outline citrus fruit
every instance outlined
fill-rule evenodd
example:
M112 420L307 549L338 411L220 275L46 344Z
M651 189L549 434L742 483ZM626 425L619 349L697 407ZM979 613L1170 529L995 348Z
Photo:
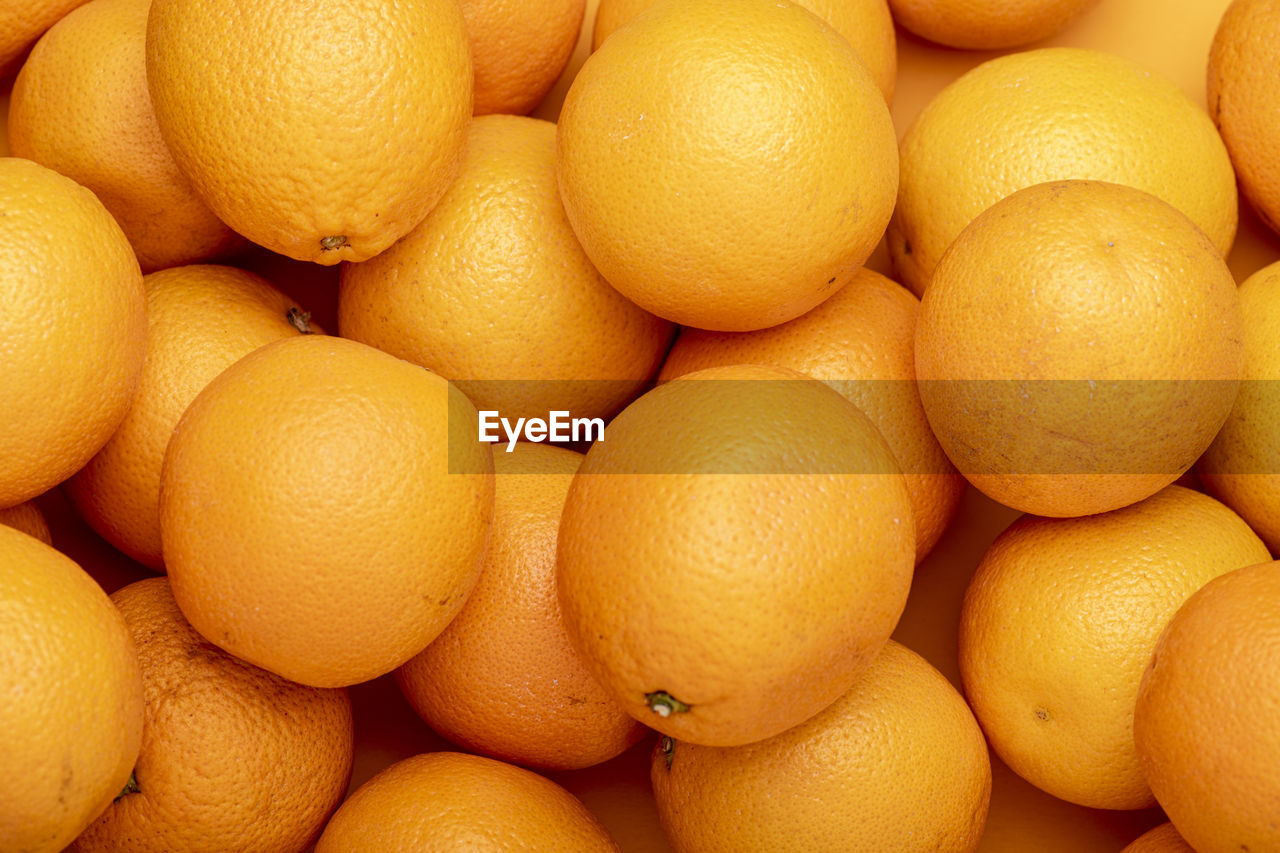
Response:
M1134 717L1135 741L1142 769L1156 797L1181 836L1199 853L1280 850L1280 832L1275 805L1280 795L1280 731L1270 724L1272 710L1280 705L1280 563L1265 562L1235 570L1209 582L1186 601L1165 627L1143 674Z
M576 797L552 781L529 770L485 757L453 752L437 752L414 756L389 765L354 792L339 808L316 845L316 853L337 853L356 849L411 850L421 853L445 853L466 849L523 850L570 850L582 853L620 850L601 824Z
M662 826L677 850L693 853L752 850L823 851L974 851L982 837L991 791L991 766L982 732L959 692L922 657L890 640L837 702L807 721L767 740L736 747L705 747L663 737L652 754L651 777Z
M43 513L34 501L27 501L11 507L0 508L0 524L14 528L38 539L46 544L52 544L52 535L47 521Z
M586 0L544 0L537 2L522 0L459 0L466 25L474 68L474 115L498 113L522 115L534 110L554 85L570 59L584 19Z
M1155 805L1133 746L1133 711L1141 675L1161 630L1184 600L1212 578L1270 557L1264 545L1239 516L1213 498L1174 484L1143 501L1114 511L1081 518L1050 519L1024 515L999 535L982 558L964 599L959 634L959 662L966 694L994 750L1019 775L1056 797L1093 808L1134 809Z
M1015 47L1044 39L1062 30L1073 20L1097 4L1100 0L999 0L977 3L966 0L888 0L895 22L905 30L935 43L955 48L988 50Z
M885 238L897 277L917 295L923 293L943 253L974 216L1016 190L1047 181L1090 179L1129 185L1158 196L1186 214L1224 255L1232 247L1238 219L1236 183L1227 151L1205 111L1173 83L1131 60L1100 50L1061 47L1022 51L986 61L949 84L917 116L902 138L900 194Z
M1172 823L1164 823L1148 831L1124 848L1120 853L1197 853L1182 838Z
M917 564L931 551L956 510L965 485L933 435L916 390L914 362L914 332L920 302L900 285L878 273L863 267L843 290L797 319L766 329L743 333L715 332L688 328L681 331L658 376L664 380L707 367L749 363L771 364L789 368L823 381L845 396L873 421L890 446L904 474L915 519Z
M910 499L892 452L868 418L827 385L783 368L747 365L701 370L657 387L634 401L608 425L606 439L592 445L569 490L559 532L557 580L562 611L571 640L595 675L627 712L664 734L704 745L734 745L768 738L816 714L843 693L889 637L905 603L915 554Z
M212 210L240 234L280 254L324 264L364 260L385 249L421 221L453 179L473 103L473 71L464 20L456 0L387 4L378 0L319 0L303 4L282 0L244 4L234 0L152 0L146 40L147 78L160 131L179 167Z
M667 0L639 14L589 56L567 92L558 123L556 167L565 211L587 254L607 281L643 308L680 324L716 330L743 331L774 325L799 316L844 286L879 242L893 207L899 167L895 134L884 97L852 47L827 24L799 6L767 0Z
M521 442L510 452L494 453L495 497L492 528L480 578L460 613L428 647L396 671L396 680L411 705L436 732L469 750L522 765L559 770L584 768L611 759L639 740L646 729L619 708L594 679L568 643L556 595L555 564L557 532L565 498L583 455L564 448Z
M103 446L125 416L138 383L146 353L146 309L141 270L125 236L106 209L89 190L47 168L21 158L0 158L0 294L6 307L0 318L0 410L10 414L0 437L0 506L11 506L37 496L69 477Z
M0 525L0 648L0 752L4 757L4 772L0 779L0 850L58 853L123 790L139 751L143 721L143 689L136 651L121 615L103 591L79 565L46 544L22 532Z
M116 800L76 841L76 851L231 851L279 853L308 850L346 792L353 758L353 725L350 700L345 689L316 689L295 684L234 658L209 643L186 622L173 599L167 578L148 578L116 590L111 597L123 615L138 651L145 697L142 746L128 791Z
M427 367L450 379L482 410L495 410L507 417L544 417L554 409L582 417L609 417L637 394L656 370L672 336L672 325L640 309L613 289L590 263L568 222L555 184L555 124L530 117L494 115L475 118L469 129L459 176L433 211L412 232L374 260L343 266L339 291L339 333Z
M18 69L32 46L47 29L86 0L4 0L0 5L0 79L10 78Z
M12 155L31 159L72 178L94 192L125 231L144 272L211 258L237 246L243 241L203 203L174 163L156 124L147 87L144 50L149 0L93 0L64 17L41 38L15 81L9 115L9 143Z
M175 599L194 628L221 649L288 679L316 687L348 686L387 673L421 651L460 610L477 577L491 517L493 491L491 451L476 440L477 413L463 395L435 374L357 342L320 335L300 335L265 344L232 364L200 391L175 428L163 461L159 501L162 548Z
M1209 112L1223 139L1235 170L1242 193L1262 219L1273 231L1280 232L1280 143L1280 115L1275 106L1280 97L1280 79L1274 71L1280 62L1280 3L1275 0L1237 0L1225 8L1209 52L1206 94Z
M1209 445L1231 409L1242 373L1241 310L1233 277L1215 246L1188 218L1157 197L1130 187L1093 180L1036 184L999 201L969 224L943 257L922 300L916 335L916 370L924 409L943 449L962 474L987 495L1014 509L1046 516L1079 516L1117 508L1151 495L1183 474Z

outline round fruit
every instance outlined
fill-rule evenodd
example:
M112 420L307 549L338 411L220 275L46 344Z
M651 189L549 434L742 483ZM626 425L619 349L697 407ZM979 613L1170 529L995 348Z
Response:
M1014 47L1047 38L1063 29L1076 18L1097 4L1098 0L989 0L979 3L967 0L889 0L894 20L905 30L936 43L954 48L991 50Z
M186 622L174 601L166 578L149 578L118 589L111 597L122 613L139 654L145 698L142 748L129 787L77 840L74 849L81 852L130 850L135 853L235 850L245 853L300 853L310 847L346 792L352 766L354 736L350 700L345 690L324 690L297 685L243 662L212 646Z
M922 301L916 336L916 368L922 402L936 436L956 467L981 491L1011 508L1046 516L1075 516L1111 510L1143 499L1179 478L1207 448L1230 412L1243 368L1242 314L1234 280L1217 249L1185 216L1153 195L1128 187L1092 180L1043 183L1017 192L989 208L968 225L943 258Z
M1133 745L1133 716L1140 678L1161 631L1185 599L1214 577L1270 557L1265 546L1236 513L1208 496L1174 484L1145 500L1119 510L1082 518L1050 519L1023 516L1000 535L985 553L970 583L961 614L958 651L965 692L993 748L1016 773L1056 797L1092 808L1135 809L1155 805Z
M38 539L46 544L52 544L52 535L46 519L43 513L34 501L27 501L11 507L0 508L0 524L14 528Z
M474 68L474 115L497 114L525 115L539 105L565 69L576 45L586 10L586 0L461 0L460 5L466 25Z
M1120 853L1197 853L1182 838L1172 823L1165 823L1148 831L1124 848Z
M87 0L3 0L0 4L0 79L9 79L18 70L28 51L44 32L60 19Z
M0 437L0 506L11 506L41 494L76 472L105 444L125 416L136 389L144 362L147 330L146 309L141 270L127 239L107 210L89 190L47 168L19 158L0 158L0 300L4 305L0 323L0 410L9 414Z
M606 439L593 444L570 489L561 522L558 550L558 590L569 637L597 677L627 712L659 731L695 744L732 745L762 740L806 720L839 698L885 642L901 614L911 579L915 548L909 495L892 453L872 423L851 403L822 383L781 367L739 366L702 370L657 387L634 402L608 425Z
M264 0L248 4L233 0L152 0L147 28L146 59L148 82L160 130L181 169L216 215L249 239L283 255L324 264L364 260L381 252L419 223L453 180L473 104L473 71L464 19L456 0L386 3L381 0Z
M465 849L522 850L570 850L579 853L617 853L619 848L596 818L568 790L533 772L485 757L449 752L421 754L392 764L365 783L346 800L328 824L315 849L316 853L342 853L353 850L412 850L416 853L449 853Z
M33 537L0 525L0 671L0 755L4 755L4 773L0 775L0 850L58 853L123 790L139 752L143 722L143 687L135 649L122 617L98 584L73 561Z
M982 838L991 792L991 765L982 732L960 693L922 657L890 640L844 695L812 719L762 742L736 747L704 747L662 737L652 755L651 777L660 820L674 847L683 853L735 853L739 851L918 851L923 850L974 851Z
M477 579L494 499L491 448L476 441L477 413L464 396L437 375L355 341L318 335L286 337L252 351L222 372L197 395L174 430L163 462L159 504L162 547L175 599L195 629L224 650L286 678L316 687L347 686L386 674L422 650L458 612Z
M1234 241L1238 214L1235 178L1225 146L1205 112L1172 82L1127 59L1103 51L1074 48L1047 48L1014 53L985 62L951 83L925 107L902 138L900 195L885 239L898 277L918 296L923 293L943 253L969 222L986 208L1015 191L1044 181L1091 179L1129 185L1158 196L1186 214L1225 256Z
M469 750L523 765L560 770L585 768L616 756L639 740L646 729L624 712L597 683L573 649L566 634L556 594L555 560L558 525L568 490L583 455L560 447L520 442L509 452L494 453L495 497L492 529L479 581L462 610L427 648L396 671L396 681L412 706L436 732Z
M716 330L744 331L774 325L799 316L840 289L862 265L881 238L893 207L899 169L896 137L885 100L853 48L827 24L799 6L767 0L672 0L654 6L614 34L585 63L567 92L557 127L557 173L565 210L588 256L611 284L643 308L681 324Z

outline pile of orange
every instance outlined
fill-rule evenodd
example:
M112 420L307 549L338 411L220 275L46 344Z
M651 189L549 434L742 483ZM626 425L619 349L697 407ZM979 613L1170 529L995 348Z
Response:
M1056 0L259 0L0 0L0 798L0 851L624 851L630 853L1280 851L1280 63L1279 0Z

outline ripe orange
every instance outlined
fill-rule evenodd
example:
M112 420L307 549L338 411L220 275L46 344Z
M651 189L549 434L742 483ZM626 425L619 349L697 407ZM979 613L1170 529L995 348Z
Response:
M797 4L809 10L825 21L850 43L871 73L887 102L891 102L896 78L897 52L894 24L887 0L796 0ZM592 27L592 50L598 49L606 38L640 12L654 5L658 0L599 0Z
M241 661L212 646L186 622L173 599L167 578L150 578L127 585L110 596L123 615L137 649L143 680L145 703L142 746L128 792L119 798L78 838L73 850L166 853L179 850L235 850L244 853L283 853L308 849L346 793L353 757L353 725L350 700L345 689L323 690L294 684Z
M1020 46L1046 38L1062 30L1073 20L1096 5L1098 0L988 0L979 3L969 0L889 0L894 19L901 27L925 39L953 48L990 50Z
M19 158L0 158L0 295L5 308L0 317L0 410L10 414L0 437L0 506L11 506L37 496L70 476L103 446L125 416L138 383L146 350L146 310L141 271L126 237L104 207L89 190L47 168Z
M153 0L148 21L146 51L147 77L160 130L181 170L216 214L248 239L289 257L326 264L367 259L386 248L420 222L453 180L473 104L473 71L464 20L457 2L441 0L386 4L380 0L267 0L246 5L236 0Z
M641 307L680 324L716 330L746 331L792 320L839 290L865 261L882 236L893 206L899 168L895 133L884 99L852 46L821 19L792 4L760 0L675 0L658 4L615 33L583 65L566 95L557 128L557 175L566 213L586 252L608 282Z
M475 119L469 129L459 177L427 218L403 239L375 259L342 267L339 295L339 332L436 371L455 383L482 410L496 410L506 417L547 417L549 410L566 410L576 417L609 417L636 395L657 369L672 335L672 326L637 307L612 288L589 261L568 222L555 184L555 124L535 118L493 115Z
M428 647L396 671L396 681L412 706L436 732L469 750L523 765L556 770L577 769L607 761L637 742L646 730L620 708L588 672L567 638L556 594L555 561L558 525L569 487L583 455L559 447L521 442L510 452L495 452L495 499L492 530L479 581L460 613Z
M1280 797L1280 731L1272 724L1274 708L1280 707L1280 562L1265 562L1234 571L1210 581L1183 604L1161 635L1143 675L1134 718L1135 741L1142 769L1157 799L1180 834L1199 853L1280 850L1276 805Z
M0 672L0 755L4 755L4 773L0 775L0 850L58 853L124 788L139 751L143 721L143 690L136 652L123 619L101 588L76 563L35 538L0 524Z
M665 734L704 745L735 745L768 738L815 715L843 693L886 641L904 608L915 552L910 499L892 453L870 420L830 387L788 369L738 365L694 372L644 394L608 424L605 440L593 444L569 491L561 523L557 557L560 602L571 640L600 682L630 714Z
M0 5L0 79L7 79L17 72L29 49L47 29L87 0L1 0Z
M932 550L956 510L965 485L934 436L920 402L914 367L914 333L920 302L897 283L865 267L841 291L799 318L769 329L740 333L683 329L665 360L658 379L663 380L708 367L747 363L771 364L789 368L825 382L851 401L876 424L899 462L911 497L916 529L916 563Z
M1016 773L1056 797L1093 808L1136 809L1155 804L1133 748L1133 712L1142 672L1161 631L1185 599L1214 577L1270 557L1265 546L1236 513L1207 495L1174 485L1145 500L1119 510L1082 518L1052 519L1024 516L1000 534L983 557L965 595L959 634L959 660L966 694L993 748Z
M1197 853L1194 849L1186 843L1172 823L1165 823L1148 831L1124 848L1120 853Z
M938 439L957 468L981 491L1011 508L1046 516L1077 516L1118 508L1153 494L1185 473L1211 442L1232 408L1243 366L1242 317L1234 279L1215 246L1184 215L1156 197L1133 188L1094 180L1043 183L1020 191L995 204L968 225L943 258L922 301L916 336L916 367L922 402Z
M1241 190L1261 219L1274 231L1280 232L1280 116L1274 106L1280 98L1280 79L1275 72L1280 60L1280 2L1276 0L1235 0L1226 9L1219 23L1209 52L1206 91L1209 112L1219 131L1230 155Z
M43 513L34 501L27 501L11 507L0 508L0 524L12 527L34 537L47 544L52 544L52 535L47 521Z
M901 179L897 204L885 238L898 278L918 296L923 293L942 255L967 224L986 208L1017 190L1045 181L1089 179L1125 184L1152 193L1187 214L1224 256L1233 244L1238 214L1235 178L1225 146L1205 112L1176 85L1132 61L1107 52L1078 48L1046 48L1010 54L985 62L957 79L931 100L906 131L901 143Z
M536 108L556 82L572 55L584 18L587 0L543 0L539 2L524 0L459 0L466 25L474 68L474 115L497 113L523 115Z
M703 747L663 737L652 754L651 777L662 826L677 850L691 852L779 851L975 851L982 837L991 793L991 766L982 732L959 692L921 656L890 640L842 697L810 720L764 741L737 747Z
M34 160L75 180L93 191L117 220L132 245L144 272L211 258L244 242L208 209L174 163L157 127L147 88L144 52L146 23L150 0L93 0L64 17L42 37L15 81L9 115L9 143L13 155Z
M296 334L305 326L301 310L267 281L251 273L221 265L192 265L155 272L145 277L149 329L146 360L137 393L123 422L103 448L63 486L82 517L106 540L132 558L156 570L163 570L158 502L163 458L169 438L185 409L206 384L243 355L271 341Z
M162 547L175 599L194 628L224 650L291 680L317 687L347 686L386 674L422 650L456 615L477 579L491 517L493 490L491 451L476 439L477 412L461 393L433 373L354 341L317 335L287 337L251 351L212 380L190 404L174 431L163 462L159 504Z
M412 850L418 853L448 853L469 849L516 850L561 850L588 853L620 850L600 823L577 798L552 781L533 772L486 757L450 752L420 754L389 766L356 790L342 805L327 826L315 849L316 853L341 853L352 850Z

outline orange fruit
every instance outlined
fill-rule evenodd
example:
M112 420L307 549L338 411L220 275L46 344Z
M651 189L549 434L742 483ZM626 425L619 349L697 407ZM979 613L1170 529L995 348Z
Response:
M586 0L544 0L537 2L514 0L460 0L460 6L466 23L474 69L474 115L497 113L523 115L534 109L548 93L568 63L578 38L586 10Z
M743 332L792 320L839 290L865 261L882 236L893 207L899 155L885 98L852 47L825 22L798 6L766 0L670 0L643 12L607 40L583 65L566 95L557 127L557 175L566 213L586 252L608 282L643 308L682 325Z
M219 374L196 396L175 428L163 461L159 502L162 547L175 599L194 628L220 648L288 679L316 687L347 686L386 674L422 650L456 615L477 579L491 517L493 490L491 451L476 439L477 412L461 393L430 372L354 341L317 335L286 337L252 351Z
M1182 838L1172 823L1165 823L1148 831L1124 848L1120 853L1197 853Z
M76 851L119 851L233 850L279 853L308 850L346 793L353 757L353 724L350 699L344 689L325 690L298 685L238 660L210 644L187 623L173 599L167 578L149 578L124 586L110 596L123 615L138 651L145 701L142 746L128 792L116 800L75 842Z
M19 68L31 47L47 29L86 0L3 0L0 4L0 79L10 78Z
M163 458L170 435L189 403L206 384L241 356L273 340L297 334L306 327L301 310L263 278L235 268L217 265L190 265L156 272L145 277L149 332L146 359L138 390L124 421L100 451L63 486L79 513L106 541L149 568L163 570L158 502Z
M1275 141L1280 134L1280 116L1274 106L1280 98L1280 81L1275 72L1280 56L1280 3L1275 0L1235 0L1224 11L1210 48L1206 83L1209 112L1227 148L1243 194L1263 221L1274 231L1280 233L1280 145Z
M482 410L495 410L507 417L546 417L550 410L564 410L581 417L609 417L638 393L657 368L672 336L672 325L645 312L614 290L591 264L567 221L554 178L555 124L523 116L492 115L475 119L469 129L459 177L419 227L374 260L343 266L339 294L339 332L433 370L453 381Z
M1208 489L1244 517L1273 552L1280 553L1280 447L1275 440L1275 425L1280 417L1280 398L1275 391L1280 377L1280 261L1264 268L1245 280L1238 289L1243 314L1244 370L1239 392L1230 415L1197 465L1197 474Z
M147 88L144 49L149 0L93 0L60 20L40 39L15 81L9 115L9 145L14 156L28 158L66 175L92 190L117 220L132 245L144 272L211 258L237 246L243 241L201 201L172 159L157 127Z
M1210 581L1183 604L1163 631L1143 675L1134 717L1134 734L1142 769L1159 803L1186 842L1199 853L1280 850L1280 825L1276 821L1276 804L1280 797L1280 730L1269 723L1280 700L1280 563L1266 562L1236 570Z
M556 770L579 769L611 759L639 740L646 729L616 705L574 652L565 631L556 594L555 561L559 520L569 487L583 455L564 448L521 442L510 452L494 453L495 493L492 529L479 580L461 611L429 646L396 671L396 681L413 708L436 732L468 750L523 765Z
M0 294L6 307L0 318L0 410L11 414L0 438L0 506L11 506L41 494L73 474L104 445L125 416L141 375L146 346L146 308L140 269L126 237L104 207L89 190L47 168L19 158L0 158Z
M759 365L698 370L640 396L608 425L605 440L594 443L570 487L561 522L557 558L559 599L571 640L600 682L629 713L664 734L704 745L735 745L768 738L814 715L840 697L886 641L905 605L915 554L910 498L890 449L868 418L830 387L790 370Z
M735 747L703 747L663 737L652 754L651 777L662 826L677 850L702 853L754 850L767 851L975 851L982 836L991 792L991 766L982 732L959 692L921 656L890 640L853 684L834 704L804 723L761 742Z
M316 853L333 853L366 849L445 853L467 849L517 850L570 850L580 853L620 850L601 824L576 797L552 781L533 772L491 758L452 752L420 754L391 764L355 791L342 805L327 826L315 849Z
M0 525L5 525L16 529L34 537L47 544L52 545L52 536L47 520L37 504L33 501L27 501L11 507L0 508Z
M993 748L1016 773L1056 797L1093 808L1136 809L1155 804L1133 748L1133 712L1142 673L1160 632L1184 600L1212 578L1269 557L1265 546L1238 515L1209 496L1173 484L1138 504L1084 518L1050 519L1025 515L1002 532L984 555L965 595L959 633L959 662L966 694Z
M1233 244L1238 215L1235 179L1227 151L1205 111L1172 82L1126 58L1103 51L1080 48L1044 48L1010 54L987 61L953 81L929 102L908 128L901 142L901 174L897 205L885 236L897 277L917 295L923 294L944 251L980 212L1016 190L1047 181L1089 179L1129 185L1154 194L1189 216L1224 256Z
M444 0L386 4L380 0L321 0L303 4L282 0L244 4L234 0L153 0L147 27L146 58L148 82L160 131L176 162L211 209L238 232L269 249L294 258L326 264L364 260L386 248L420 222L453 180L473 104L473 72L465 24L457 2Z
M1153 494L1185 473L1212 441L1231 409L1243 367L1242 314L1233 277L1215 246L1187 217L1153 195L1125 186L1092 180L1037 184L999 201L968 225L942 259L922 300L916 338L916 370L925 411L946 454L975 487L1006 506L1044 516L1078 516L1118 508Z
M36 538L0 524L0 644L0 755L4 756L4 772L0 779L0 850L58 853L125 787L139 750L143 720L143 690L136 652L121 615L95 581L74 562Z
M889 0L894 20L904 29L927 40L953 48L990 50L1015 47L1044 39L1062 30L1076 18L1096 5L1099 0L1000 0L978 3L967 0Z
M933 549L956 510L965 485L934 436L919 399L914 368L914 333L920 302L897 283L865 267L842 290L798 319L767 329L743 333L683 329L659 372L660 381L708 367L748 363L771 364L789 368L823 381L845 396L873 421L887 441L904 474L915 519L917 564Z
M868 68L888 103L892 100L896 76L897 52L894 24L887 0L796 0L797 4L807 9L825 21L850 43ZM658 0L599 0L592 27L592 50L598 49L606 38L640 12L655 4Z

